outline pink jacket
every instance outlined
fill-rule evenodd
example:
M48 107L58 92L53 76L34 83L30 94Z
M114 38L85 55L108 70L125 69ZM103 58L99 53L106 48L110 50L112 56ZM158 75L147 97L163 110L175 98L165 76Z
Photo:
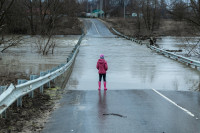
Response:
M106 74L107 69L108 71L108 66L106 61L103 59L99 59L97 63L96 67L99 71L99 74Z

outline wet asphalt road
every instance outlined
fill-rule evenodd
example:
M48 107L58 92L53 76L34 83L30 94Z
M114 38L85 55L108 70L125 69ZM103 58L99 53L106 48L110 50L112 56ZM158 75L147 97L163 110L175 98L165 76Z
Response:
M142 46L128 40L121 38L116 38L100 21L96 20L89 20L89 19L84 22L88 30L87 34L81 44L81 47L75 63L74 70L72 74L69 82L70 90L95 90L97 87L98 75L96 67L96 64L100 54L103 53L108 64L107 80L109 89L112 90L135 89L149 89L153 88L157 90L177 90L175 91L183 90L185 91L198 89L200 85L200 72L174 60L165 57L160 55L149 49L144 45Z
M100 21L92 19L88 19L84 21L88 31L81 45L80 51L77 57L73 72L66 87L68 91L63 97L60 102L60 107L54 112L43 130L44 133L128 133L200 133L200 96L199 92L190 92L188 89L195 90L199 84L199 72L182 64L157 54L151 51L144 46L137 45L130 41L115 37ZM105 58L108 62L109 70L107 74L108 88L107 92L97 90L98 75L95 66L100 53L105 53Z
M46 126L43 132L46 133L200 133L200 120L195 119L200 117L199 110L200 95L196 92L162 92L165 94L170 95L173 99L178 101L179 105L185 108L191 109L195 115L195 117L190 116L185 112L172 104L153 91L151 90L108 90L107 92L101 91L91 91L73 90L64 95L64 97L60 103L60 108L55 111L52 116L49 122Z

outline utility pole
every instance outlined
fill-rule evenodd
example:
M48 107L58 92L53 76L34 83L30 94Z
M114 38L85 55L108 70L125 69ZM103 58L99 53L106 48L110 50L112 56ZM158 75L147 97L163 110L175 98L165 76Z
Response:
M93 8L91 4L90 11L92 15Z
M97 2L97 10L99 10L99 4Z
M88 12L88 0L87 1L87 14Z
M199 59L200 57L200 42L198 45L199 55Z
M125 1L127 0L124 0L124 20L126 16L125 15L126 10L125 7Z
M103 0L100 0L100 9L102 12L103 8ZM103 17L101 13L100 15L101 19Z

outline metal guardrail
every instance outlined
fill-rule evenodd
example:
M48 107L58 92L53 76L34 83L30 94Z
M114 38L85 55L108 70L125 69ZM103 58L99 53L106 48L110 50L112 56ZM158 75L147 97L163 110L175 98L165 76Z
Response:
M0 96L5 90L6 92L7 86L0 86Z
M200 62L198 61L187 58L180 55L175 54L167 51L163 49L158 48L154 46L149 45L151 44L146 44L147 46L148 47L152 50L154 50L159 53L161 53L161 54L170 58L174 59L183 63L186 63L187 65L191 65L195 67L196 68L200 67ZM116 34L125 38L129 40L133 41L142 45L143 44L144 44L141 40L137 40L137 39L126 36L117 31L113 28L112 29Z
M117 31L113 28L111 29L118 35L122 37L137 43L143 45L144 43L142 41L135 38L129 37L125 35L124 35Z
M175 54L167 51L163 49L158 48L154 46L149 46L149 48L156 51L157 52L162 54L163 55L169 57L167 58L171 58L174 59L183 63L187 63L185 64L195 66L195 68L196 68L200 67L200 62L198 61L187 58L180 55Z
M22 106L22 97L27 94L29 94L32 98L34 93L33 93L35 89L40 88L40 92L43 92L43 87L45 84L49 84L47 85L50 86L50 81L54 80L54 79L62 74L69 69L72 64L78 52L83 36L84 38L84 33L79 39L78 43L75 46L70 55L67 59L67 63L66 64L62 64L51 70L47 70L46 72L41 72L40 75L30 75L30 80L24 80L22 79L18 80L18 85L14 86L12 83L4 92L1 90L5 89L5 87L1 87L0 90L2 93L2 95L0 91L0 114L4 117L6 117L6 109L17 100L17 106Z

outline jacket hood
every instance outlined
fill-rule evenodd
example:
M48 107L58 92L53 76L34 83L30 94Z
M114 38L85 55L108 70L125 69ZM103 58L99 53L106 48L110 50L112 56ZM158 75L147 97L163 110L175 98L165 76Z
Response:
M105 63L105 60L104 59L100 59L97 61L101 64Z

